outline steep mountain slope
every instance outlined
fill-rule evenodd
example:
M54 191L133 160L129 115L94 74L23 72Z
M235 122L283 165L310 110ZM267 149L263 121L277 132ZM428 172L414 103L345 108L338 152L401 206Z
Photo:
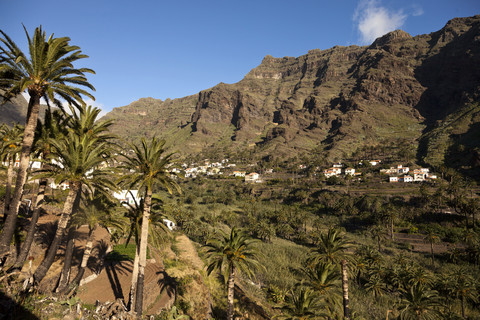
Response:
M6 102L4 102L0 97L0 124L6 124L12 127L12 123L18 123L24 126L28 108L28 102L23 95L19 95ZM47 107L46 105L41 105L40 108L39 119L44 119L45 111Z
M235 84L221 84L190 97L163 102L152 99L144 99L114 111L107 116L118 121L117 132L123 136L134 137L156 134L166 137L182 152L199 152L210 146L223 147L256 147L260 153L274 153L278 155L288 155L299 150L327 151L331 157L351 154L356 148L390 138L402 137L414 142L436 125L434 121L442 120L463 106L478 100L480 77L479 15L471 18L453 19L441 30L428 35L413 37L399 29L378 39L369 47L336 47L326 50L311 50L305 55L297 58L287 57L281 58L265 57L260 66L249 72L243 80ZM124 118L118 114L128 115L128 121L134 125L126 129ZM429 143L426 135L424 145Z
M185 129L191 118L191 116L195 109L195 105L198 99L198 95L191 96L173 100L167 99L166 101L150 98L143 98L124 107L115 108L101 119L115 119L115 124L111 129L114 134L127 141L137 141L142 137L148 137L156 136L167 140L169 146L175 147L180 144L183 144L189 135L190 128Z
M290 156L301 151L320 153L331 158L348 156L358 148L400 138L415 146L419 145L418 158L432 165L439 165L443 162L454 165L456 160L449 158L452 145L468 140L461 149L467 152L478 149L479 139L468 139L478 133L478 117L475 110L466 121L450 121L462 110L478 106L480 87L480 16L452 19L440 31L414 37L401 30L393 31L378 39L370 46L335 47L325 50L311 50L304 56L277 58L266 56L260 65L248 73L243 80L234 84L221 83L196 95L179 99L164 101L147 98L115 110L106 116L117 120L115 132L129 140L144 136L159 135L166 138L171 146L182 153L189 154L215 149L221 150L250 148L260 155ZM438 136L444 136L444 147L438 148L433 140L439 141ZM451 130L457 123L462 123L463 129ZM446 122L450 129L444 130Z
M19 123L24 125L27 112L28 104L27 100L21 95L19 95L7 102L4 102L0 97L0 124L5 123L11 126L13 122L14 123Z

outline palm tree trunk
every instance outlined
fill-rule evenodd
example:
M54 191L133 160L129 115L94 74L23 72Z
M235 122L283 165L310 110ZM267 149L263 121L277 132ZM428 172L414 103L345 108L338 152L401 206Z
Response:
M394 221L392 216L391 225L391 239L393 242L394 238Z
M26 260L33 242L37 228L37 224L41 209L43 205L44 201L45 192L47 184L47 179L41 179L39 186L39 191L35 201L34 208L31 220L28 229L27 233L26 238L23 244L20 252L13 267L15 269L21 269Z
M130 286L129 298L128 305L127 303L128 310L133 310L133 306L135 305L135 296L137 282L138 278L139 262L139 250L140 248L138 244L136 244L135 256L132 274L131 287Z
M62 292L66 288L69 281L70 272L73 258L73 254L75 245L75 239L74 235L76 228L71 227L69 230L68 235L68 239L66 248L65 252L64 263L56 292Z
M78 272L76 276L70 284L69 286L65 286L61 291L59 290L60 293L64 293L67 289L71 288L76 290L82 279L86 269L89 258L93 249L93 244L92 235L95 229L96 228L89 230L89 233L83 254L82 260L78 270Z
M30 91L30 97L22 145L20 159L20 164L17 176L15 188L12 200L1 236L0 237L0 255L3 257L9 253L10 249L10 245L16 226L17 218L27 176L27 170L29 166L30 159L30 155L34 140L34 135L37 122L40 105L40 96Z
M433 242L430 243L431 247L431 262L433 268L434 266L434 255Z
M461 297L461 304L462 318L465 319L465 298L463 294Z
M63 238L65 231L70 220L71 214L73 210L73 205L81 187L81 182L74 182L70 184L70 190L64 205L64 209L59 221L54 239L51 244L44 259L36 270L33 276L35 283L38 284L45 276L50 267L53 263L59 246Z
M4 219L6 218L11 201L11 195L13 179L14 171L14 160L12 156L9 156L7 160L8 164L7 171L7 179L5 192L4 205Z
M136 294L135 309L136 314L137 312L137 317L141 318L143 309L143 300L144 278L144 274L146 263L148 236L149 223L151 204L152 191L148 189L145 196L144 211L142 218L141 236L140 240L139 261L138 274Z
M233 320L234 312L234 296L235 276L235 269L233 265L231 265L230 268L230 272L227 284L227 320Z
M344 319L349 320L350 319L349 314L349 307L348 286L348 277L347 270L346 265L347 267L347 262L346 260L342 260L341 264L342 270L342 281L343 299Z

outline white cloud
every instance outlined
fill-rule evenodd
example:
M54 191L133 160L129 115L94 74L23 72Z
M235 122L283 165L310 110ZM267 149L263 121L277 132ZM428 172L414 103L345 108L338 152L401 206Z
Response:
M353 20L359 31L361 36L360 43L367 44L372 43L375 39L391 31L398 29L402 27L407 17L403 10L393 11L381 6L380 2L376 0L361 0L354 13Z
M98 102L91 99L85 99L84 102L88 105L92 105L90 106L95 107L101 110L97 118L98 120L109 112L104 110L104 106L103 104Z
M414 4L412 7L413 13L412 11L412 16L416 17L419 16L423 15L424 13L424 11L422 7L418 5Z

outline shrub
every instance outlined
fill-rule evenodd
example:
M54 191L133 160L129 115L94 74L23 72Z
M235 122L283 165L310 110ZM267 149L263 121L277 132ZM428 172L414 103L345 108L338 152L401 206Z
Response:
M128 245L123 244L114 246L112 251L106 256L106 260L111 261L122 261L129 260L133 261L135 258L136 245L132 243L126 244ZM149 250L147 247L147 259L150 259Z

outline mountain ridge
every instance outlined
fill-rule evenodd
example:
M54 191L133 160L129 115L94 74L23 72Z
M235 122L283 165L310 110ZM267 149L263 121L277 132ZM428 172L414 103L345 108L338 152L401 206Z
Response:
M184 98L161 100L145 97L123 107L115 108L103 118L116 120L111 130L123 140L136 141L143 137L157 136L166 140L169 149L185 156L221 154L247 151L260 157L268 155L285 158L304 153L334 160L348 157L366 146L376 146L401 140L413 147L417 161L434 166L448 165L466 167L452 157L457 144L461 144L462 153L479 154L479 142L465 140L477 133L477 106L480 102L480 15L452 19L440 30L427 34L412 36L403 30L396 30L383 35L367 46L336 46L325 50L313 49L301 56L276 58L268 55L239 82L231 84L222 83ZM469 109L469 116L462 116L463 111ZM452 122L452 118L463 119Z
M171 100L169 105L162 103L163 115L176 113L165 109L174 108L178 113L170 119L170 125L149 127L147 120L129 119L138 126L137 136L148 136L152 131L167 140L167 144L183 155L204 153L208 150L229 150L246 149L259 155L273 154L278 157L287 157L303 152L326 155L329 159L348 157L361 147L400 138L415 146L418 161L437 166L443 161L433 161L431 137L428 133L435 129L453 113L480 100L480 15L471 17L451 19L441 30L413 37L405 31L396 30L378 38L369 46L336 46L325 50L313 49L303 56L275 58L268 55L239 82L232 84L221 83L192 96ZM144 109L147 119L154 119L158 113L152 103ZM448 145L455 144L455 137L448 136ZM134 102L123 110L130 110L137 106ZM106 117L119 120L115 112ZM467 147L472 150L478 148L477 144ZM446 153L449 147L442 146Z

